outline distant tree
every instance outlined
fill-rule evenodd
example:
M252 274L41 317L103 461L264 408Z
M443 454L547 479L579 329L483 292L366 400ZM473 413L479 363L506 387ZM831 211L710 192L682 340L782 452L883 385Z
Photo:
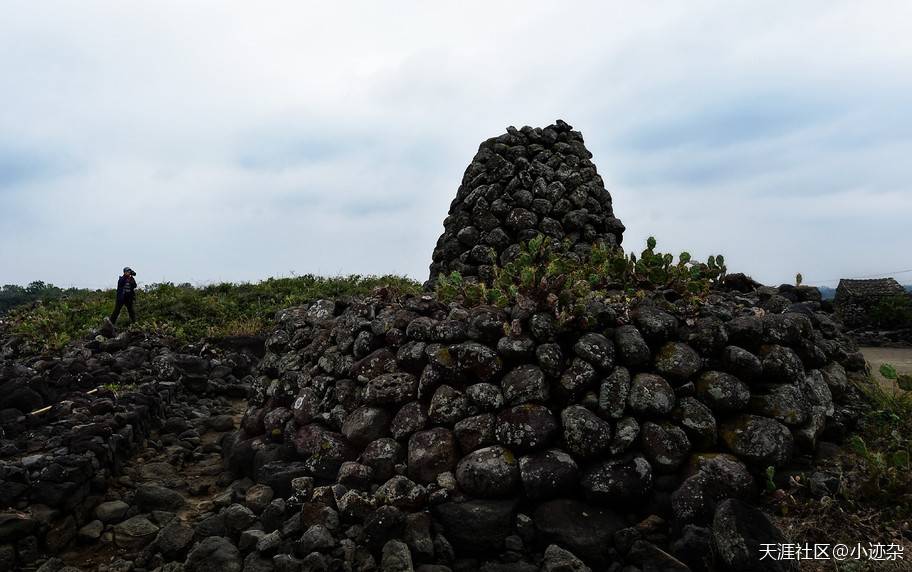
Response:
M69 295L84 291L76 288L63 289L39 280L29 283L26 287L10 284L0 287L0 315L8 313L11 309L21 306L38 302L46 302L63 298Z
M878 326L890 328L899 328L912 327L912 298L908 294L883 297L871 311L871 318Z

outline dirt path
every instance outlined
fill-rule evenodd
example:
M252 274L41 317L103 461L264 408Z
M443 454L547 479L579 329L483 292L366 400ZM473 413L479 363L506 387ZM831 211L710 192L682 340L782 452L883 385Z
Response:
M912 348L861 347L860 348L871 368L872 374L886 387L892 389L896 384L880 376L879 369L883 363L888 363L894 366L899 373L912 374Z
M171 513L164 511L152 511L151 519L159 526L163 526L172 519L191 526L214 508L217 498L226 492L228 484L218 480L224 471L219 443L224 435L238 426L246 406L246 400L232 399L224 402L219 412L224 417L231 416L233 427L229 429L224 419L220 427L211 427L208 419L196 419L189 423L199 434L191 449L186 446L187 441L180 443L176 435L167 431L168 422L160 432L156 431L137 454L124 465L122 473L111 481L104 496L105 501L125 500L132 506L123 518L138 514L140 509L132 505L137 489L145 485L156 485L179 493L186 502L182 508ZM124 564L133 560L143 547L127 548L119 545L108 526L100 538L94 542L76 540L59 558L68 565L84 570L112 571L121 570Z

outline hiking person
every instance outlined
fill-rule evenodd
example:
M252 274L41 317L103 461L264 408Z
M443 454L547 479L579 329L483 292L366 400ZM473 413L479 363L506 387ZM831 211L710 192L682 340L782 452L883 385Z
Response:
M116 303L115 308L109 320L115 325L122 308L126 305L131 325L135 320L134 303L137 284L135 280L136 273L129 267L123 268L123 275L119 277L117 286Z

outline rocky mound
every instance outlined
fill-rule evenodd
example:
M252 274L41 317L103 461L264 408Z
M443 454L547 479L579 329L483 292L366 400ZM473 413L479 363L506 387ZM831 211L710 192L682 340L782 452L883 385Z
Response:
M221 456L217 448L202 442L201 436L210 431L228 431L235 427L228 397L244 398L253 379L249 374L257 359L254 354L199 347L180 347L170 340L137 332L126 332L112 339L95 338L71 344L61 352L33 354L15 336L4 339L0 352L0 570L35 570L47 556L101 541L101 549L113 545L120 549L138 550L153 539L158 528L149 522L149 501L142 498L145 482L133 483L123 470L155 435L149 470L141 481L157 476L152 469L168 465L167 459L182 470L184 460L214 461L215 475L221 474ZM170 489L193 489L192 479L186 474L167 483ZM135 524L144 525L140 539L132 538ZM110 506L120 507L116 515L108 514ZM114 488L128 489L123 495ZM166 490L173 497L179 493Z
M433 252L430 276L432 284L438 275L458 272L464 277L476 277L491 282L494 264L506 264L519 253L519 244L541 234L560 241L567 241L572 251L585 255L594 244L621 245L624 226L613 214L611 197L591 160L592 155L586 148L581 134L559 119L555 124L545 128L508 128L507 133L483 142L467 169L444 223L444 230Z
M819 292L808 288L766 288L735 274L720 289L696 301L658 290L637 298L616 291L587 302L585 319L565 321L552 308L508 301L506 306L444 304L434 296L327 300L281 312L260 367L255 392L237 435L224 446L229 469L269 486L282 499L270 524L261 523L268 547L249 547L245 565L268 568L279 554L306 569L465 570L666 570L705 569L713 553L724 568L736 569L757 561L753 548L781 537L767 519L749 504L772 471L809 461L820 439L839 439L854 422L852 375L864 367L863 359L829 314L821 310ZM576 257L586 256L593 244L620 245L623 228L579 134L561 121L549 128L514 130L484 143L465 174L433 256L430 279L453 271L490 282L496 265L511 262L524 242L544 233Z
M635 296L619 289L591 294L571 321L544 298L501 298L501 306L442 301L434 294L400 297L383 290L373 296L327 300L280 311L260 362L244 352L213 353L207 347L178 348L153 337L127 335L75 345L60 356L23 356L9 343L0 352L0 455L0 492L11 510L0 512L0 570L38 564L40 550L58 551L74 542L112 544L126 558L101 569L269 571L617 571L757 569L762 544L784 542L780 533L752 503L770 476L810 467L822 440L839 440L858 417L853 378L865 361L811 288L765 288L744 276L730 275L711 293L692 298L660 287ZM521 243L544 233L579 260L596 244L619 245L624 232L579 135L561 121L545 129L524 128L485 142L468 168L435 253L430 278L454 271L486 281L518 252ZM120 465L149 437L134 474L168 473L155 484L118 478L118 488L108 488ZM211 438L233 427L231 405L219 395L236 395L250 386L250 400L239 429L217 444ZM136 384L137 392L119 397L103 390L88 398L83 391L99 384ZM187 501L210 485L229 487L214 499ZM181 478L195 472L209 479L192 484ZM28 411L52 404L44 418ZM57 571L65 563L51 559L44 566ZM767 569L788 570L788 563L776 561ZM221 452L225 467L210 465Z
M761 293L737 294L721 292L710 296L696 312L682 302L668 304L660 296L636 306L608 305L589 330L561 329L549 313L530 314L516 308L444 306L431 295L400 300L322 301L281 313L260 368L259 389L229 455L230 464L298 501L300 524L291 534L280 533L282 550L319 562L377 563L392 549L417 562L470 569L485 560L538 567L552 543L598 568L614 562L640 563L675 556L693 566L711 552L712 524L718 503L727 498L752 499L768 467L783 467L810 454L821 437L838 438L852 422L847 373L863 368L863 360L829 315L813 311L816 302L798 302L779 314L762 310ZM339 549L346 538L354 552Z

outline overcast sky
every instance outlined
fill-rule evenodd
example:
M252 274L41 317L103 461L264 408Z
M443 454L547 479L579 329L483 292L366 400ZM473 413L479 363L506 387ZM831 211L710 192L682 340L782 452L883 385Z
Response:
M24 283L38 279L61 285L110 286L125 264L137 270L140 283L239 281L294 274L401 273L423 280L450 201L479 142L511 126L544 126L561 117L581 131L625 225L624 247L640 250L648 235L655 235L662 250L725 254L730 271L743 271L766 283L790 282L799 271L812 283L912 268L912 3L908 2L674 2L387 2L7 1L0 8L0 283ZM897 277L912 283L912 272Z

